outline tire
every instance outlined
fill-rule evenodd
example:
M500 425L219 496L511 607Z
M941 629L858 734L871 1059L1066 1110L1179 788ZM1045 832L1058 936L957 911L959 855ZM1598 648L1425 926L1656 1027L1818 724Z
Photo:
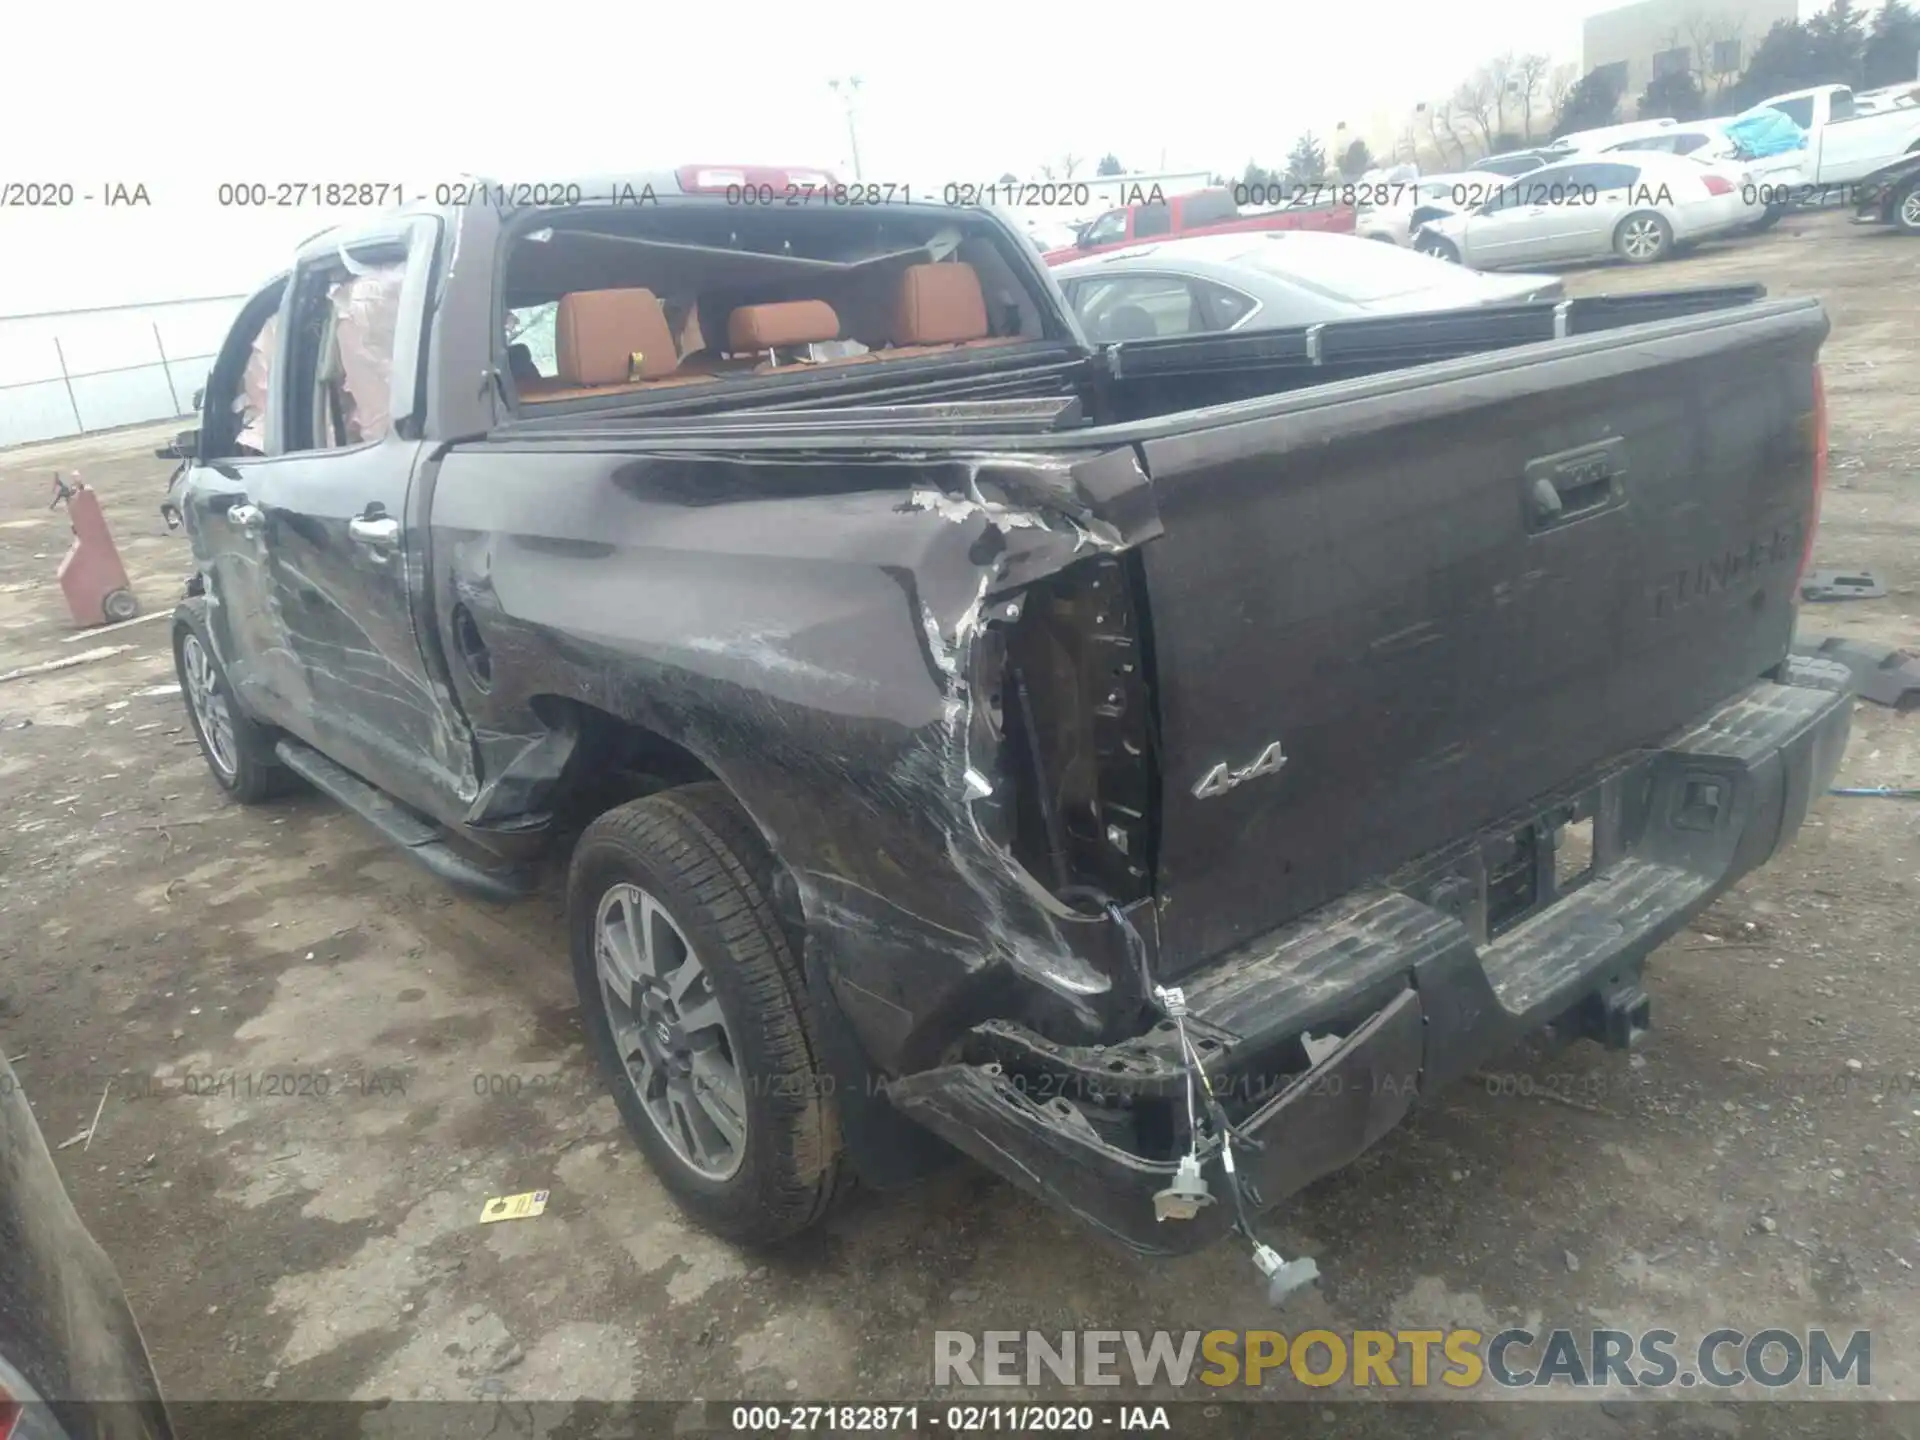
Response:
M1459 251L1452 243L1442 238L1429 236L1418 241L1415 247L1419 252L1452 264L1462 264Z
M701 783L658 793L608 810L586 827L573 852L568 881L568 926L576 983L593 1047L623 1118L663 1185L700 1225L739 1244L767 1245L790 1238L824 1218L844 1175L836 1106L820 1065L810 1006L795 948L770 905L775 861L751 823L718 784ZM636 943L635 918L649 939Z
M1890 219L1897 230L1908 236L1920 236L1920 179L1916 179L1903 188L1892 201L1889 210Z
M1631 213L1618 224L1613 239L1613 248L1616 255L1630 264L1648 264L1666 257L1673 249L1672 229L1666 219L1652 210Z
M1762 233L1775 227L1785 216L1789 207L1785 202L1768 205L1762 217L1745 227L1745 233L1753 234Z
M279 763L273 749L272 732L241 712L207 632L203 604L189 603L176 611L173 630L173 648L183 700L200 750L217 784L241 804L260 804L292 789L296 778Z
M103 598L102 605L103 614L107 622L114 623L124 622L133 618L139 613L138 601L129 589L119 588L110 592Z

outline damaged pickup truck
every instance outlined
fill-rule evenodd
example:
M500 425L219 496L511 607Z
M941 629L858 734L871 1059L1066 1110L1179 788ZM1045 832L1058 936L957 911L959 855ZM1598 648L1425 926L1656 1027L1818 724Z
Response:
M889 1186L960 1150L1138 1252L1178 1253L1239 1229L1282 1292L1304 1274L1253 1237L1258 1213L1361 1154L1435 1090L1541 1025L1625 1046L1648 1025L1644 957L1791 836L1839 763L1851 701L1797 679L1787 653L1825 465L1821 306L1742 288L1589 299L1092 347L1029 245L993 213L916 204L743 205L783 172L691 170L573 186L537 207L506 185L322 235L244 308L210 375L194 454L174 488L197 566L173 633L188 710L216 780L239 801L263 801L296 776L349 806L445 878L497 899L527 892L545 854L566 861L569 944L586 1024L626 1121L668 1188L704 1223L739 1240L775 1241L817 1221L846 1177Z

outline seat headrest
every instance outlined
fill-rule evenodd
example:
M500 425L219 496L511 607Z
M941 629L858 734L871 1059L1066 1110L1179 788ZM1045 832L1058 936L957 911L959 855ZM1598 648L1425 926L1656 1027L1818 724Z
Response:
M986 306L979 276L972 266L959 262L915 264L900 273L891 336L896 345L946 344L984 339L990 334Z
M735 354L832 341L839 338L840 324L838 315L830 305L820 299L744 306L732 310L728 322L728 350Z
M676 369L678 357L662 306L650 289L632 288L567 293L560 298L556 319L555 340L558 379L570 386L585 387L612 385L667 376Z

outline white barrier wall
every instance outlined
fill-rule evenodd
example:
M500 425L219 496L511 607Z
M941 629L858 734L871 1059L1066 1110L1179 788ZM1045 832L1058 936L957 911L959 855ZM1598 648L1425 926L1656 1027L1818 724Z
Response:
M212 360L245 296L224 296L98 309L0 316L0 446L16 445L181 416L190 412L192 391L203 385Z

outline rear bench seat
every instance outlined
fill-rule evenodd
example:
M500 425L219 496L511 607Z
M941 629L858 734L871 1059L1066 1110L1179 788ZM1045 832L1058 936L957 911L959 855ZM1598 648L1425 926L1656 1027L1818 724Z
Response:
M745 356L765 356L750 373L912 358L958 350L1020 343L1024 336L991 337L983 288L973 266L951 261L913 265L898 274L889 314L890 343L875 352L820 361L781 361L779 351L840 339L841 320L831 305L816 299L737 307L728 316L727 351L737 359L718 363L694 361L682 369L662 305L652 291L642 288L572 292L561 297L556 320L557 377L521 379L517 388L523 400L549 402L711 381L743 364Z

